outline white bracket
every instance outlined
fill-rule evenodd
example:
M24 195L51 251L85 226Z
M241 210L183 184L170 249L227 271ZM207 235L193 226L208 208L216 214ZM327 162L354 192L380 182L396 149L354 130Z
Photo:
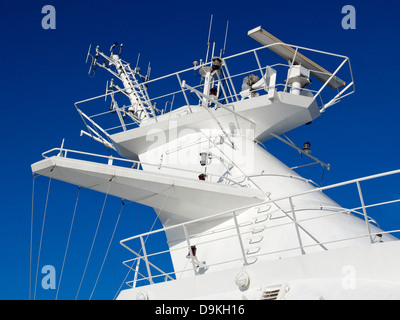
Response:
M330 169L330 164L327 164L312 156L310 154L296 146L293 142L289 141L286 140L281 137L280 136L273 133L270 133L272 136L283 142L296 150L301 153L315 161L315 163L319 163L322 167L326 167L329 172ZM301 166L297 167L298 168Z

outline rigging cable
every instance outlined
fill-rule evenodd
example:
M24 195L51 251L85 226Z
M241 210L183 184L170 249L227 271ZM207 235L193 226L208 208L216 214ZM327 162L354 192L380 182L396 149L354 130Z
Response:
M34 301L36 297L37 280L41 253L42 242L44 229L44 228L47 210L48 201L50 189L52 178L53 171L55 167L55 164L50 171L51 174L49 178L48 188L46 198L45 206L42 224L41 233L40 239L38 256L36 272L35 280L34 297Z
M64 257L60 274L60 277L57 289L55 300L57 300L58 295L63 273L65 262L69 246L70 239L73 226L76 212L78 201L80 194L81 188L79 185L78 190L79 188L76 200L73 214L70 228L68 238L66 247L64 255Z
M92 252L97 235L98 231L101 221L105 206L106 201L108 196L109 190L111 183L112 179L116 176L114 174L110 180L109 179L106 195L104 200L102 209L100 214L98 223L96 229L94 237L92 243L88 258L87 259L85 267L81 280L75 299L76 300L77 300L83 281L85 276L88 265Z
M102 264L97 277L94 287L89 298L90 301L91 299L93 294L95 290L99 279L104 265L107 258L108 254L110 248L116 231L119 221L121 214L125 204L122 199L122 203L114 229L110 240L104 257Z
M121 284L114 297L113 300L115 300L122 288L122 287L124 284L132 269L134 264L137 260L136 258L133 262ZM169 193L168 191L168 195L165 196L162 204L160 208L149 232L151 232L153 229L157 220L159 218L165 204L167 197L168 199ZM174 184L173 184L170 186L165 190L157 194L161 194L174 188ZM145 245L150 234L148 234L146 238L144 239L144 243ZM140 254L143 248L141 248L139 252L139 254ZM139 215L138 217L138 222L139 220ZM130 202L131 203L134 201Z
M31 300L31 293L32 275L32 254L33 234L33 230L34 210L34 203L35 183L35 179L37 176L33 173L32 192L32 196L31 213L31 217L30 236L30 260L29 279L29 300Z

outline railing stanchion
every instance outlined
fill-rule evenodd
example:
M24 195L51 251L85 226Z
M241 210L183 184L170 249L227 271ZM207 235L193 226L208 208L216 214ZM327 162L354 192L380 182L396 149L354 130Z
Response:
M136 288L137 280L137 278L139 270L139 265L141 260L142 259L138 258L135 269L135 273L133 283L133 288Z
M233 216L237 233L237 234L241 249L244 262L244 265L248 265L248 264L245 252L243 243L240 232L239 226L236 215L235 211L233 211Z
M356 181L356 183L360 199L364 216L365 221L367 230L371 243L373 243L373 240L371 234L370 227L368 221L368 217L366 211L366 209L362 193L359 181Z
M142 236L139 236L140 240L143 251L143 258L144 258L147 270L150 283L152 284L154 283L152 279L150 267L149 262L147 257L147 253L145 248L145 244Z
M194 260L193 253L191 247L190 241L187 230L186 225L181 226L183 227L184 232L187 243L191 262L192 262L192 264L195 276L196 275L198 275L197 268L196 270L196 265Z
M302 255L305 255L305 252L303 247L302 242L298 225L295 213L293 202L291 197L288 198L291 209L291 210L293 217L293 222L295 225L296 232L298 237L300 247Z

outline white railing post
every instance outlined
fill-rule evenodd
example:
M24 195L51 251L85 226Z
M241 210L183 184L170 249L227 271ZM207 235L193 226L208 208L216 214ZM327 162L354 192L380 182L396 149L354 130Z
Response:
M240 232L239 226L236 215L235 211L233 211L233 216L237 233L238 238L241 249L242 254L244 262L244 265L248 265L248 264L245 252L243 243Z
M302 255L305 255L305 252L303 247L302 242L298 225L297 221L293 204L292 199L290 196L289 198L288 198L291 209L291 210L293 217L293 222L295 225L296 232L298 237L300 247Z
M284 92L288 91L287 90L288 85L288 81L289 79L288 78L290 74L290 72L293 67L295 60L298 50L298 48L297 46L293 56L293 60L292 60L290 65L289 68L286 81L285 83Z
M371 243L373 243L373 239L372 238L369 224L368 219L368 218L364 201L360 185L359 181L356 181L356 183L360 199L364 216L365 221L367 230Z
M149 262L147 257L147 253L145 248L145 244L142 236L139 236L143 252L143 258L145 261L146 266L150 283L153 284L154 282L153 283L150 267Z
M262 70L262 66L261 65L256 51L253 51L254 54L259 68L261 75L262 79L264 76L264 74Z
M108 165L113 165L113 157L111 154L108 159Z
M182 92L187 105L191 113L193 112L190 106L187 96L183 87L182 86L182 82L180 78L178 73L176 74L180 87ZM171 107L172 109L172 104Z
M225 59L224 62L223 66L224 66L228 76L227 78L229 79L232 89L234 97L235 95L236 101L239 101L239 99L236 92L232 79L231 75L230 75ZM233 101L233 98L232 99Z
M194 273L196 275L198 275L197 268L196 270L196 265L194 259L190 241L187 230L186 225L181 226L183 227L184 232L187 243L191 262L193 267Z
M138 258L135 269L135 273L133 283L133 288L136 288L137 280L137 278L139 270L139 265L141 260L142 259Z
M336 75L336 74L348 60L348 58L346 58L339 66L335 71L323 85L319 90L315 96L314 95L313 102L319 96L322 91Z
M59 157L63 157L64 156L63 153L63 148L65 139L63 138L60 149L60 151L57 156Z

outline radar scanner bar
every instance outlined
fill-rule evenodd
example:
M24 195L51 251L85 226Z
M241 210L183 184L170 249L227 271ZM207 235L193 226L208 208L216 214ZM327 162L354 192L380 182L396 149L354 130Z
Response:
M288 61L292 61L294 64L298 64L309 70L310 70L312 76L321 81L325 83L331 78L332 74L328 71L320 66L316 63L300 53L295 51L293 48L288 45L284 45L282 41L277 38L260 27L258 27L248 31L248 35L252 38L260 43L265 46L275 44L277 45L270 46L269 49ZM345 82L339 78L334 75L327 85L333 89L336 89L345 86ZM295 57L293 62L293 57Z

